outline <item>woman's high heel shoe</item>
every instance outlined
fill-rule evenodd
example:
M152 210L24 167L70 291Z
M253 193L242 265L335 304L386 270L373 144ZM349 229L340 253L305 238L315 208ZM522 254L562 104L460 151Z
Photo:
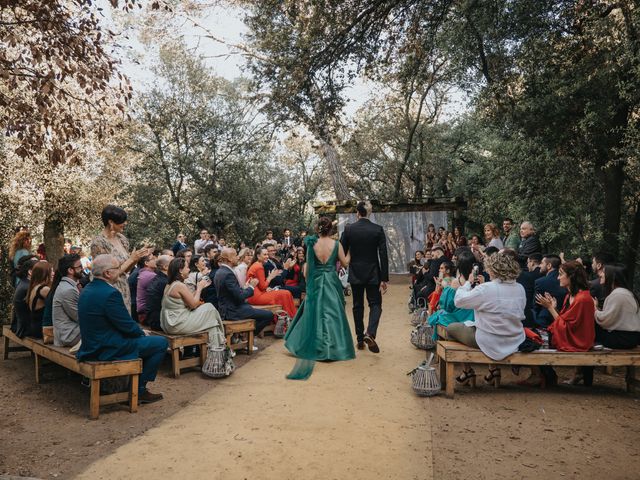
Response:
M499 385L499 383L501 376L501 372L500 368L489 368L489 373L486 375L484 377L485 382L489 384Z
M476 376L475 371L471 368L467 369L469 370L464 370L461 374L456 377L456 380L459 384L463 385L467 385L471 382L472 385L475 386L475 380Z

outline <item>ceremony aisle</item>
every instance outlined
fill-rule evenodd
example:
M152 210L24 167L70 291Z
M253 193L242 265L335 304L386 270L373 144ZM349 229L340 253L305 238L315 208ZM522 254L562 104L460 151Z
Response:
M284 378L295 362L279 341L265 351L254 361L220 382L216 387L159 425L88 467L78 478L102 479L143 478L276 479L304 478L309 479L432 479L432 453L430 417L427 410L428 401L414 396L407 373L424 358L424 351L415 350L409 343L410 329L406 307L407 285L405 281L391 284L383 300L383 314L378 335L382 352L377 355L367 351L357 351L357 359L348 362L318 363L309 381L291 381ZM347 310L351 321L349 296Z

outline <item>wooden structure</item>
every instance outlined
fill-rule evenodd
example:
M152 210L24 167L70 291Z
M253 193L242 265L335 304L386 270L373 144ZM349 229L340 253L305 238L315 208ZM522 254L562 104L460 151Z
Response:
M430 211L449 211L454 213L454 219L467 208L467 202L461 197L449 197L445 198L435 197L428 197L404 202L382 202L375 200L370 200L373 208L373 212L380 213L403 212ZM347 200L345 201L327 201L314 203L313 207L316 214L332 216L341 213L356 213L357 200Z
M499 361L492 360L481 351L453 341L439 340L437 344L437 352L440 362L440 377L442 385L446 388L446 395L453 398L455 386L454 370L456 365L464 363L492 365L537 366L582 367L592 366L615 367L626 367L626 392L633 392L636 385L640 385L640 381L635 378L635 367L640 365L640 347L632 350L617 350L578 352L561 352L553 350L539 350L529 353L515 353ZM494 385L498 387L500 382L496 381Z
M129 406L129 411L135 413L138 409L138 394L139 376L142 371L142 359L110 361L81 362L77 360L74 354L70 353L68 348L44 344L42 340L26 337L21 339L12 332L9 326L3 326L4 346L4 360L8 359L8 353L17 349L10 346L10 341L33 352L35 363L35 378L37 383L41 381L40 369L43 358L90 379L90 410L89 417L94 420L99 417L100 406L127 402ZM102 395L100 391L101 380L124 376L129 377L129 391L125 392Z
M171 355L172 367L172 373L174 378L179 378L182 369L196 367L202 367L206 358L207 352L208 336L208 332L202 332L185 335L170 335L162 331L150 330L149 333L156 336L161 336L167 339ZM199 347L199 356L184 358L180 357L181 350L185 347L192 347L194 346Z
M223 321L225 329L226 341L227 346L233 350L246 349L248 355L252 355L254 344L255 319L246 319L244 320L228 321ZM232 344L232 335L238 335L241 337L241 341Z

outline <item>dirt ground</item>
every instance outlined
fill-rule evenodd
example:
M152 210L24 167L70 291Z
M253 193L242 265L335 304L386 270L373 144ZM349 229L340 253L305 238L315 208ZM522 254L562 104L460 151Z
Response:
M388 435L393 441L420 433L425 443L416 446L407 440L407 451L390 450L382 460L391 467L397 465L398 475L379 475L383 478L493 479L497 478L640 479L640 396L624 394L622 370L609 376L597 371L593 388L561 386L551 390L539 391L516 386L512 375L503 369L503 386L497 390L484 385L474 390L458 387L453 401L442 396L426 399L413 397L405 364L419 357L409 342L410 323L405 306L408 293L408 280L402 276L394 279L384 302L383 324L387 325L381 338L381 375L375 376L377 360L366 351L372 378L358 378L355 383L364 387L359 393L344 392L345 396L374 394L381 391L370 433L366 423L358 425L358 435L353 437L350 425L353 412L344 411L344 428L334 429L327 435L333 443L324 461L335 468L340 450L347 450L369 435ZM197 371L184 373L178 381L169 377L169 363L165 362L152 390L165 393L165 401L142 406L137 414L129 414L124 407L115 406L102 409L99 421L88 421L88 390L81 386L79 378L55 366L48 367L43 385L34 383L33 361L28 354L14 353L9 360L0 362L0 474L50 478L72 478L82 472L99 471L101 465L116 461L122 452L155 438L172 422L189 420L189 413L201 408L206 411L208 397L228 391L244 377L273 361L273 369L291 368L292 359L282 354L282 341L269 338L257 341L262 350L251 357L239 353L236 358L240 369L225 381L204 379ZM320 402L334 390L332 383L343 378L340 364L322 364L307 385L296 385L302 392L309 391ZM287 422L287 413L281 411L275 418L268 413L251 418L252 430L274 432L261 441L277 440L278 432L273 426ZM301 464L322 465L313 450L299 449L295 460ZM373 472L350 469L350 461L344 460L345 478L369 478ZM412 458L424 474L407 476L400 473L407 470L407 458ZM252 474L253 478L274 478L274 470L263 463L264 469ZM159 478L176 476L174 466L154 475ZM314 424L316 435L322 435L323 423L321 419ZM395 370L384 367L385 362L396 361L400 364ZM567 368L558 372L562 380L571 374ZM412 405L416 412L407 412L398 405ZM401 422L402 413L412 416L412 420ZM233 419L226 419L228 426L233 426ZM230 458L229 463L239 462L238 458ZM296 450L296 444L285 447Z

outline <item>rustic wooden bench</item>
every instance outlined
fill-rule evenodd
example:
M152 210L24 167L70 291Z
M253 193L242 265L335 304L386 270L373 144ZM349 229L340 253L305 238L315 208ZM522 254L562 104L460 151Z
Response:
M255 319L246 319L244 320L227 320L223 321L225 329L226 341L228 347L235 351L241 349L246 348L247 354L252 355L254 344ZM237 334L243 338L240 342L232 343L232 335Z
M129 411L135 413L138 409L138 394L139 376L142 371L142 359L131 360L83 362L78 361L73 353L70 353L68 348L44 344L42 340L28 337L20 339L11 331L9 326L3 326L3 330L5 353L4 358L8 359L8 348L10 342L25 347L33 352L35 360L35 374L36 384L41 382L41 373L42 357L90 379L90 409L89 418L98 419L100 406L127 402L129 406ZM130 377L129 392L124 392L104 395L100 394L100 388L101 380L124 376Z
M182 369L196 367L203 367L207 354L207 346L209 339L207 332L202 332L184 335L174 335L168 334L162 331L149 330L149 334L164 337L168 342L171 356L172 366L172 373L174 378L179 378ZM180 349L186 347L192 347L199 346L199 356L187 358L180 358Z
M437 352L440 362L440 379L448 397L453 398L455 386L454 370L456 365L464 363L492 365L541 366L578 367L597 366L626 367L626 392L633 392L636 385L640 385L640 381L635 378L635 367L640 365L640 348L629 350L615 350L580 352L560 352L553 350L540 350L529 353L515 353L500 361L492 360L479 350L469 347L458 342L439 340L437 344ZM494 385L499 387L499 380Z

